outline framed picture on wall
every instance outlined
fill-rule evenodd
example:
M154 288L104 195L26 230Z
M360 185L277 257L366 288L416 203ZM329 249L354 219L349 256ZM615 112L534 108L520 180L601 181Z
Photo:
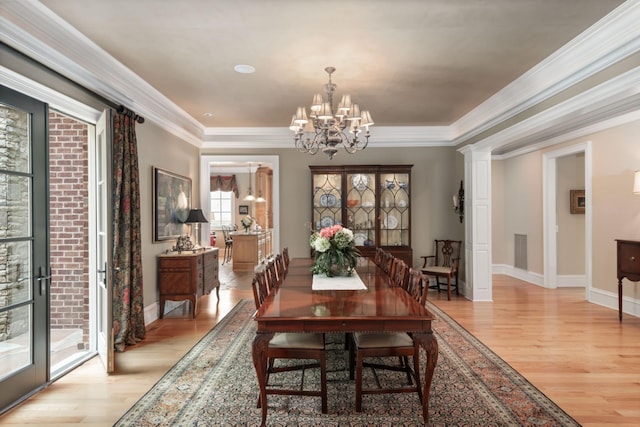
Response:
M248 215L249 213L249 206L247 205L239 205L239 215Z
M585 214L586 199L585 198L585 190L570 190L570 214Z
M187 219L191 204L191 200L192 182L190 178L153 167L153 238L154 242L164 241L177 239L180 235L186 234L186 226L184 223Z

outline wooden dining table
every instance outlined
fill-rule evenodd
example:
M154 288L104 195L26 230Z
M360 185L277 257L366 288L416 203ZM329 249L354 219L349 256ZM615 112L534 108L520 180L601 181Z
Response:
M367 289L361 290L312 290L313 275L310 270L314 260L308 258L291 259L287 275L283 283L269 295L254 316L257 326L257 333L252 345L252 357L260 389L261 401L266 403L267 350L269 342L276 332L349 333L365 331L410 332L426 353L424 373L422 406L424 423L428 425L428 412L429 394L438 355L438 344L432 330L432 321L436 318L427 308L421 305L402 288L392 285L387 274L370 259L360 258L356 271ZM262 404L262 425L266 425L267 405ZM334 277L336 288L340 288L341 277Z

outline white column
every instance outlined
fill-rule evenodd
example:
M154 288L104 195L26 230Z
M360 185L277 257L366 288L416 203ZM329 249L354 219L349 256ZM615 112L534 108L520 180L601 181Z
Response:
M465 278L466 297L474 301L492 301L492 261L491 238L491 150L475 149L469 146L459 150L464 154L465 174Z

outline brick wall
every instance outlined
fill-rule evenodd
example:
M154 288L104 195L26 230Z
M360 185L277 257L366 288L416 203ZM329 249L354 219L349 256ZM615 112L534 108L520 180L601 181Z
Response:
M50 160L50 239L52 278L51 283L51 329L75 329L79 328L83 330L83 344L88 342L88 315L89 309L88 266L88 168L87 125L51 110L49 116Z

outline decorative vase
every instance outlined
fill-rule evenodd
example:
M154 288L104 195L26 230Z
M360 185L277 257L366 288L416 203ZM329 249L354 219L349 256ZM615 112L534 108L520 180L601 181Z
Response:
M330 277L346 277L351 275L349 268L346 264L338 262L337 259L333 258L330 265Z
M248 234L249 230L249 227L244 227L244 230L245 234Z

